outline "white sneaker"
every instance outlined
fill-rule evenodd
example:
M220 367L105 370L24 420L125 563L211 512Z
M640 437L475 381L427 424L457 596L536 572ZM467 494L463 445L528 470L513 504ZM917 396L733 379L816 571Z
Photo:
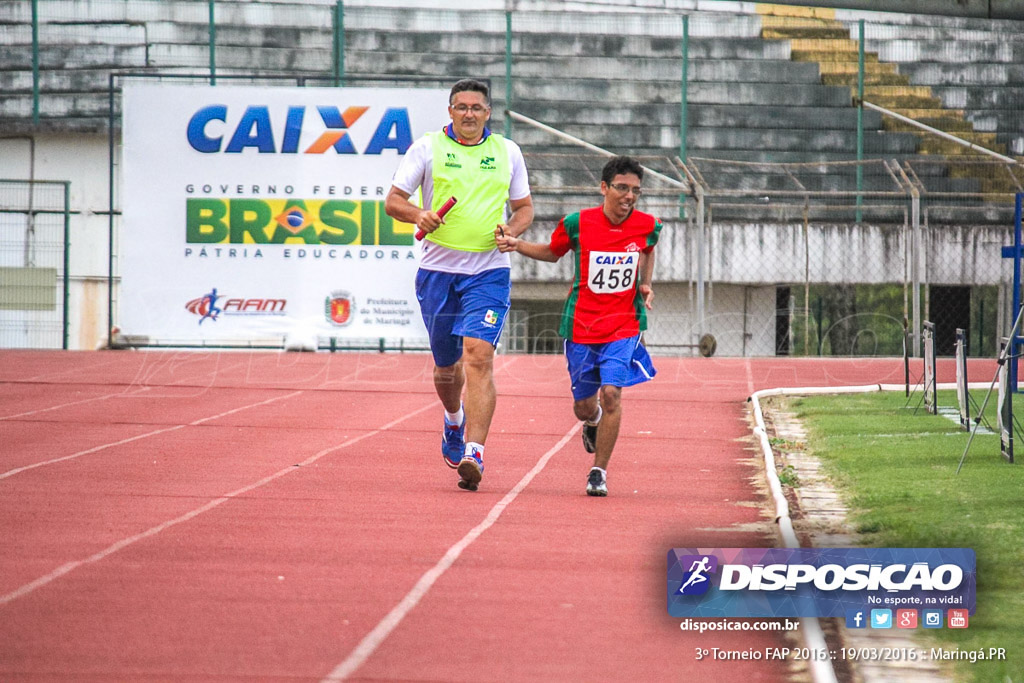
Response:
M588 475L587 488L587 495L592 496L597 496L602 497L607 496L608 492L606 482L606 473L598 467L593 467Z

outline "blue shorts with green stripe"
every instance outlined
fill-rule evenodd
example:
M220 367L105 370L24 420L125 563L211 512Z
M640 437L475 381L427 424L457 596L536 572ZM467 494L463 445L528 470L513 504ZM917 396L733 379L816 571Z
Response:
M605 343L585 344L565 340L565 352L574 400L583 400L596 394L601 386L628 387L647 381L654 377L656 373L653 363L638 335Z
M440 367L447 367L455 364L462 357L463 337L481 339L496 347L502 332L510 305L510 268L496 268L470 275L420 269L417 273L415 285L422 316L428 333L435 364Z

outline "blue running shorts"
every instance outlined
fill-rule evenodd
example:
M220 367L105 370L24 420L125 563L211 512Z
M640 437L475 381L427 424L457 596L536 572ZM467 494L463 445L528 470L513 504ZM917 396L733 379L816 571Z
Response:
M447 367L455 364L462 356L463 336L484 340L496 346L504 326L510 304L510 268L497 268L470 275L420 269L417 273L415 285L422 316L428 333L435 364L440 367Z
M574 400L581 400L594 396L603 385L622 387L632 386L649 380L655 376L656 372L649 354L640 341L640 335L605 343L583 344L565 340L565 352Z

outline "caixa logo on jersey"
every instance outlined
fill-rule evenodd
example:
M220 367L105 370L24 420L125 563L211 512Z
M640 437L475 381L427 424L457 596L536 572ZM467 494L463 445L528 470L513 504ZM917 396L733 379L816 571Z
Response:
M185 132L189 145L196 151L207 154L239 154L250 148L260 154L323 154L332 150L338 154L379 155L390 148L403 156L412 143L412 129L407 108L391 107L377 113L378 108L363 106L349 106L343 109L332 105L315 106L312 113L307 106L289 106L273 111L266 104L230 108L222 103L201 107L191 115ZM361 133L370 131L368 142L359 149L351 134L358 121Z
M842 617L847 609L898 608L923 609L965 609L974 614L976 584L975 555L972 549L787 548L783 549L745 548L677 548L669 551L667 573L668 611L674 617Z
M279 298L245 298L224 296L218 292L217 288L212 288L209 292L186 303L185 307L187 311L199 317L198 324L201 325L205 322L216 322L222 316L281 316L286 315L287 299Z

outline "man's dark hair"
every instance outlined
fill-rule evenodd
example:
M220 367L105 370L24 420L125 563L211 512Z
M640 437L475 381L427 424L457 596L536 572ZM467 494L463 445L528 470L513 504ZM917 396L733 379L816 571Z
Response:
M603 169L601 178L606 184L610 184L612 180L616 175L625 174L635 174L641 182L643 180L644 172L643 168L638 161L631 157L627 156L615 156L608 161Z
M449 104L453 101L454 96L458 93L468 91L482 93L488 106L490 105L489 93L489 89L485 82L473 79L461 79L452 86L449 97Z

